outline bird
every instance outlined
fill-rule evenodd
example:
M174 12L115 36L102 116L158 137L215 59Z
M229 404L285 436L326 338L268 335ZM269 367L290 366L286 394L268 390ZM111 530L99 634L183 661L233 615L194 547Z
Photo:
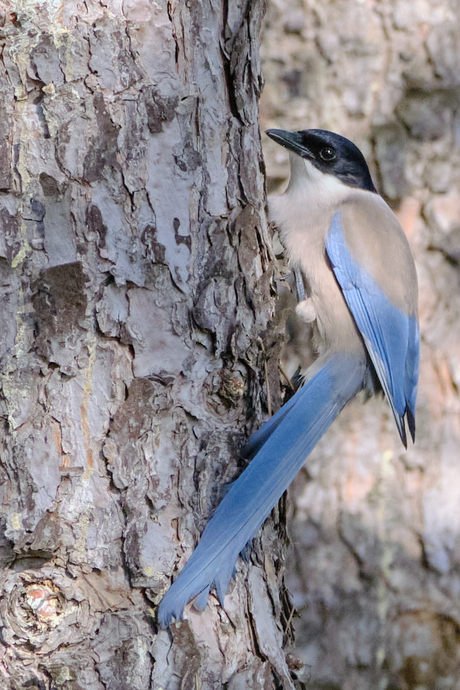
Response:
M185 606L194 598L194 607L200 611L206 607L211 588L215 589L222 606L236 560L299 471L309 454L346 404L362 390L368 396L383 392L389 404L403 445L407 449L407 429L415 442L415 411L419 370L420 336L418 318L418 293L416 268L407 239L394 213L377 192L364 157L356 145L341 135L321 129L310 129L294 132L271 128L266 135L289 151L290 177L285 193L269 198L269 217L277 225L297 287L297 314L307 322L314 322L318 333L317 358L301 376L301 384L294 395L247 442L243 453L252 459L224 497L204 531L198 545L159 605L158 620L163 628L182 618Z

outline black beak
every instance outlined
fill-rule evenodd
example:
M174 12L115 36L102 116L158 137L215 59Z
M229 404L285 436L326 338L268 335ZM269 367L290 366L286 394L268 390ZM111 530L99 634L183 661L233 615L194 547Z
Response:
M266 134L277 143L300 156L306 158L312 158L314 157L310 150L306 148L302 141L303 138L301 133L275 129L266 130Z

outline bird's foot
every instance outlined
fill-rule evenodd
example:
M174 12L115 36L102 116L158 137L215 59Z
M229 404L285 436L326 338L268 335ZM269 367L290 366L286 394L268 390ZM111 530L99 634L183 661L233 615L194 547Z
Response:
M317 313L311 298L307 298L299 302L296 306L295 311L298 316L308 323L315 321L317 317Z

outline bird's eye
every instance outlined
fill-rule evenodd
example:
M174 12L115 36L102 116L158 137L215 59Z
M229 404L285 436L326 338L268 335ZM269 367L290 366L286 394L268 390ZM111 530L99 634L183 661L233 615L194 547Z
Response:
M334 149L330 147L326 147L321 150L319 154L321 159L328 162L334 160L336 157L336 153Z

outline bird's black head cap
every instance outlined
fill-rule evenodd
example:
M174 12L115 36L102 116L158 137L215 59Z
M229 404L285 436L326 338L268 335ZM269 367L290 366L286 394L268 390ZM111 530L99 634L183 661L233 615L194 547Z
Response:
M337 134L322 129L313 129L294 132L273 129L267 131L267 135L281 145L308 160L320 171L335 176L345 184L372 192L376 192L366 161L360 150L351 141Z

